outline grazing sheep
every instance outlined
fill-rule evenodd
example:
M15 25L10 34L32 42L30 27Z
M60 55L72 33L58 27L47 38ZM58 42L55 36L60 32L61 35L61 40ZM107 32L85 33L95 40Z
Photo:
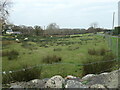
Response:
M24 40L28 40L28 38L24 38Z
M19 41L19 39L16 39L16 41Z
M20 43L19 39L14 40L18 43Z

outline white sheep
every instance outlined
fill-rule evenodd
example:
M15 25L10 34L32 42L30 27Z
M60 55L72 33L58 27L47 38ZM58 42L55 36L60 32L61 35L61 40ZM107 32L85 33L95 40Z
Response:
M28 38L24 38L24 40L28 40Z
M16 41L19 41L19 39L16 39Z
M19 39L14 40L19 43L20 43Z

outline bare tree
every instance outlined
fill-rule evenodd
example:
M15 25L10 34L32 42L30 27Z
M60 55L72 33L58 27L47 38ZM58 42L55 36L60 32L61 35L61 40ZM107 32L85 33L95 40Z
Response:
M61 28L58 27L60 26L55 23L50 23L47 27L45 32L48 34L56 34L54 33L59 32L57 31Z
M38 36L43 34L43 30L42 30L41 26L36 26L38 25L34 26L35 31L35 35L37 35Z
M92 23L89 25L94 28L97 28L98 27L98 23L96 22Z
M5 24L6 24L8 19L7 19L9 15L9 11L12 4L11 0L0 0L0 27L2 27L3 28Z
M48 25L46 30L58 30L59 28L59 27L56 23L52 23Z

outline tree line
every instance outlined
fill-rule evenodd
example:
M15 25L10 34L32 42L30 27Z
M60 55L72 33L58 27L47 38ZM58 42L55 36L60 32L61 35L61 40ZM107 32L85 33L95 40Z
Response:
M23 36L24 35L29 35L44 36L59 35L67 35L80 34L91 33L95 33L103 31L107 30L106 29L100 28L89 27L88 29L75 29L63 28L59 28L59 24L58 26L56 23L52 23L48 25L46 29L44 29L40 26L36 25L34 27L30 26L21 25L17 26L18 25L11 25L13 24L9 25L6 25L4 28L4 33L7 29L8 31L9 26L13 31L17 32L15 31L20 32L21 32Z
M0 2L0 28L3 34L9 29L9 26L13 31L17 31L22 33L22 35L29 35L44 36L59 35L65 35L80 34L91 33L95 33L103 31L104 31L107 29L97 28L96 29L97 23L92 23L90 27L87 29L67 29L69 28L61 29L58 27L60 26L55 23L52 23L48 25L46 29L44 29L40 26L37 25L33 27L31 26L20 25L18 26L19 25L9 24L8 20L9 12L9 11L12 4L11 0L3 0L1 1Z

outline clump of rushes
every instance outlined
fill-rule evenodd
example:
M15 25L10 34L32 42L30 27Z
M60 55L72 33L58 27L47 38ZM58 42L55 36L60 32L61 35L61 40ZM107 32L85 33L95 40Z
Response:
M59 56L53 55L50 56L50 55L47 56L42 59L43 64L44 63L50 64L54 63L59 62L63 59Z

